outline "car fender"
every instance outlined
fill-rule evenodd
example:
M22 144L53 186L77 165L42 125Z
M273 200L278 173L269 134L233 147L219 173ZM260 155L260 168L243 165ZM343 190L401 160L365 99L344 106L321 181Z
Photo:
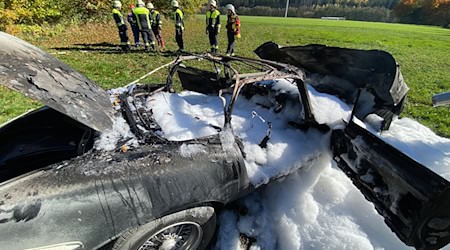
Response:
M87 249L94 248L114 238L127 230L149 222L156 218L172 213L196 204L211 202L227 203L239 197L249 184L246 174L242 156L238 150L234 152L224 152L220 143L209 143L204 151L198 151L195 155L183 156L179 153L181 144L201 144L201 140L163 145L144 145L133 151L111 155L98 152L92 152L71 160L8 181L0 185L0 239L2 239L2 246L12 250L37 247L75 241L82 242Z

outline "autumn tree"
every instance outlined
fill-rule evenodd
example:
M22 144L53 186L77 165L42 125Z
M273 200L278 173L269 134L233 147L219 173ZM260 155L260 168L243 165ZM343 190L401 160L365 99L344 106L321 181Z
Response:
M7 28L15 25L39 27L46 24L55 24L63 22L83 22L93 20L111 20L110 14L112 6L112 0L61 0L57 1L51 0L0 0L0 30L7 30ZM179 3L186 15L198 12L199 8L207 1L203 0L179 0ZM171 0L153 0L152 2L162 13L167 14L172 12L170 4ZM129 11L129 4L137 2L134 0L122 0L123 10L125 12Z
M445 27L449 27L450 17L450 0L401 0L394 10L394 14L400 19L400 22L418 24L424 24L439 25Z

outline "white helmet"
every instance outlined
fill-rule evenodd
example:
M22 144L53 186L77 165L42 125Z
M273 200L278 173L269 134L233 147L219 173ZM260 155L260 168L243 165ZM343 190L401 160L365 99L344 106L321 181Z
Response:
M113 8L121 8L122 6L121 2L119 1L114 1L113 4Z
M136 6L139 7L144 7L145 5L144 1L140 0L137 0L136 2Z
M150 2L146 4L148 5L147 6L146 5L147 9L151 9L149 10L154 9L154 5Z
M225 6L228 11L229 9L232 13L236 14L235 9L235 8L232 4L228 4Z
M179 7L178 1L174 0L171 2L171 6L174 7Z
M211 5L215 7L217 7L217 4L215 0L209 0L208 4L209 3Z

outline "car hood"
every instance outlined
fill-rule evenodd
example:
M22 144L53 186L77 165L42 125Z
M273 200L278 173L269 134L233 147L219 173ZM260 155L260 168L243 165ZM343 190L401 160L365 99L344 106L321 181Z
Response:
M22 93L26 96L41 102L50 107L98 131L103 131L112 127L113 121L113 109L107 93L93 82L67 65L40 49L26 42L8 34L0 32L0 84Z

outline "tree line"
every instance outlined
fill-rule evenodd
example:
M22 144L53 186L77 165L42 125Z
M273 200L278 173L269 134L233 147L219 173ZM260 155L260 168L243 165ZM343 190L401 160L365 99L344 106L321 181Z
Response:
M399 0L289 0L289 7L305 7L331 5L335 5L349 7L375 7L391 9L401 1ZM264 6L274 8L285 8L286 4L286 0L231 0L226 3L230 3L238 7L249 7Z
M57 1L51 0L0 0L0 30L12 33L17 33L21 31L30 31L39 33L39 30L48 25L76 23L82 22L111 20L112 0L61 0ZM178 0L186 15L197 13L203 4L204 0ZM171 0L151 0L151 1L163 14L168 15L172 12L170 4ZM129 5L136 2L135 0L122 0L123 8L122 12L130 12ZM149 2L150 0L144 0Z
M434 25L438 25L444 27L449 28L450 22L450 0L403 0L394 8L394 14L398 17L400 22L405 23L421 24Z
M308 7L306 6L294 7L289 7L288 14L289 17L317 18L326 17L343 17L349 20L369 21L378 22L394 22L396 18L392 16L392 11L383 7L351 7L331 5L325 5L321 6ZM239 15L268 16L274 16L283 17L285 14L285 8L274 8L266 6L244 7L241 6L237 11Z
M293 17L304 17L319 18L325 16L339 16L351 20L410 23L417 24L437 25L449 28L450 19L450 0L290 0L288 16ZM29 30L33 32L38 31L49 25L75 23L93 20L97 21L110 20L111 0L62 0L58 1L50 0L0 0L0 30L15 33ZM242 15L284 16L286 0L222 0L218 2L221 7L229 3L234 4L238 12ZM178 0L186 15L198 13L208 0ZM164 14L168 15L171 13L170 0L152 0L153 4ZM129 12L129 5L136 0L123 0L124 12Z
M419 24L436 25L448 28L450 21L450 0L290 0L288 16L295 17L310 17L314 18L326 16L340 16L352 20L390 22L397 22L415 24ZM226 2L234 5L241 14L246 15L275 16L284 16L286 4L286 0L226 0Z

